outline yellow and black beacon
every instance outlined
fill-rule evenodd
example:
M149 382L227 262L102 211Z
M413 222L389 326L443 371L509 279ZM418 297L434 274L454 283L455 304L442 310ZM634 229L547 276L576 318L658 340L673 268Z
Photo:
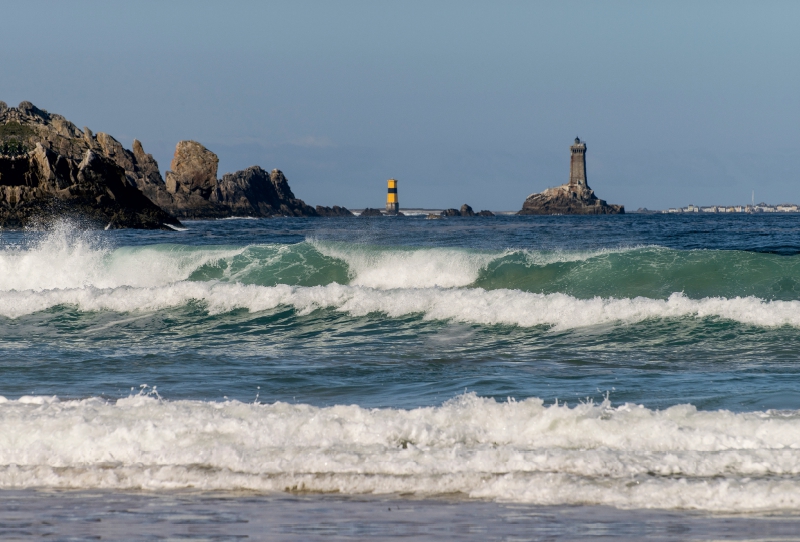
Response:
M397 189L397 185L398 181L395 179L388 179L388 190L387 197L386 210L387 214L397 214L399 211L399 203Z

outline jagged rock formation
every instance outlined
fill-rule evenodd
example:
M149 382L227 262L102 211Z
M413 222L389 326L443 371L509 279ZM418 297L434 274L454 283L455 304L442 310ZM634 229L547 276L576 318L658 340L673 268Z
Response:
M478 213L475 213L471 206L464 204L459 210L454 208L448 209L441 212L441 216L446 217L467 217L484 216L482 217L491 216L496 216L490 211L486 210L482 210Z
M177 145L171 165L171 170L167 171L165 183L167 191L172 194L180 193L195 193L205 200L209 199L216 187L217 183L218 157L199 143L192 141L180 141Z
M522 205L522 210L516 213L522 215L613 215L625 213L625 207L621 205L611 205L595 196L593 190L581 189L572 189L567 184L548 189L538 194L530 194Z
M354 217L355 215L350 211L347 208L334 205L333 207L320 206L318 205L315 209L317 213L320 217Z
M572 187L568 184L546 189L540 193L531 195L524 201L522 210L517 214L526 215L580 214L586 215L599 214L624 214L624 206L609 204L595 196L593 190L581 187Z
M166 182L143 183L140 188L163 208L175 216L182 218L219 218L233 216L269 217L276 216L319 216L316 211L294 195L283 173L275 168L270 174L257 165L226 175L221 179L217 179L218 156L196 141L182 141L177 144L170 170L166 172Z
M218 184L216 190L211 197L211 201L229 209L231 213L237 216L259 216L263 217L274 216L317 216L316 210L295 197L284 174L279 169L274 169L269 173L257 166L253 166L232 174L225 174Z
M143 194L130 176L145 176L151 171L146 163L138 168L136 156L106 134L93 135L87 127L82 131L63 117L37 108L29 102L23 102L15 109L0 101L0 226L16 228L40 225L44 226L55 218L68 217L96 227L166 228L170 225L179 226L180 222L162 210Z
M604 200L597 198L593 191L589 188L586 178L586 169L585 162L586 144L576 137L574 144L570 147L571 151L570 179L567 184L547 189L540 193L532 194L527 198L518 214L525 215L582 214L586 215L601 214L624 214L624 206L620 205L607 204Z

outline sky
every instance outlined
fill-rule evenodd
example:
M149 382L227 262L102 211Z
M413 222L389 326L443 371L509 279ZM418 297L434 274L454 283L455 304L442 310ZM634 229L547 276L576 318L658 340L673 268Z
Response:
M282 169L296 195L312 205L385 206L386 179L396 177L401 207L447 208L467 203L476 209L518 210L527 195L569 181L569 147L576 135L587 142L587 178L598 196L628 209L748 203L754 190L756 201L800 203L800 31L800 2L567 1L563 2L377 1L70 1L0 1L0 99L13 106L24 100L91 130L111 134L129 148L136 137L166 172L178 140L196 139L220 157L220 175L254 165Z

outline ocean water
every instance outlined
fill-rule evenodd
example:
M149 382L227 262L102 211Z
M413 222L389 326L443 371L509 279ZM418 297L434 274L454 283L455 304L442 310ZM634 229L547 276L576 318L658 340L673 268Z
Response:
M121 499L134 508L151 499L202 506L210 500L234 515L260 503L284 510L350 510L368 516L369 507L424 508L441 536L442 514L461 518L466 510L489 518L547 513L562 520L533 522L546 532L574 533L571 507L629 525L631 517L713 524L721 514L739 520L777 516L793 524L800 497L800 215L627 215L603 217L292 219L195 221L179 232L114 231L84 232L65 222L50 232L0 232L0 500L32 513L43 502L81 501L98 515L107 499ZM460 532L464 539L486 539L485 531ZM515 526L493 531L513 537Z

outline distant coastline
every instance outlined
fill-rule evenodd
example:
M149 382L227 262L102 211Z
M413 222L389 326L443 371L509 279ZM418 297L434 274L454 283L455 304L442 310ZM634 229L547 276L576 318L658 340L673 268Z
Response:
M741 205L727 206L721 205L703 206L689 205L685 207L670 208L662 210L653 210L645 208L641 208L629 212L640 214L673 214L696 213L795 213L800 212L800 207L798 204L788 203L773 205L762 202L754 205Z

